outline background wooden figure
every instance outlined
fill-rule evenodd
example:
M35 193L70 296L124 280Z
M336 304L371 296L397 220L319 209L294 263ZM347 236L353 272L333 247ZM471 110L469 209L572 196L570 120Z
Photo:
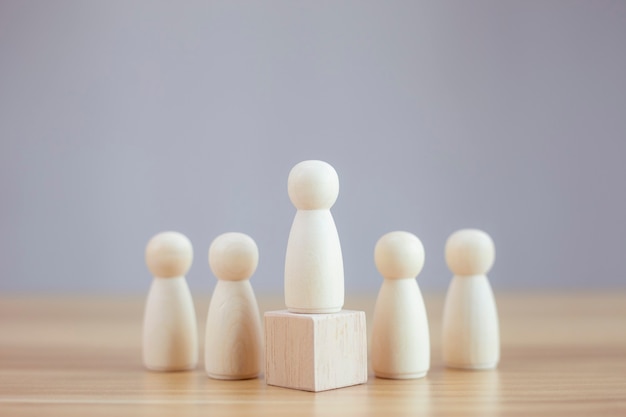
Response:
M378 270L384 278L376 303L374 314L372 336L372 366L376 377L396 379L410 379L424 377L430 368L430 343L428 321L423 299L415 278L422 270L424 263L424 249L420 240L413 234L402 231L394 231L381 237L375 246L375 262Z
M180 233L171 231L157 234L148 243L145 254L147 267L154 277L148 296L145 309L143 328L143 361L146 368L158 371L172 371L192 369L196 367L198 359L198 347L197 324L193 301L185 277L192 263L193 257L193 248L188 238Z
M259 256L257 245L251 237L242 233L228 233L218 236L212 243L209 250L209 264L218 281L212 296L207 317L205 339L205 368L208 376L217 379L246 379L258 377L261 369L263 344L261 333L261 323L258 305L249 279L257 268Z
M454 276L448 290L444 306L443 319L443 359L447 366L455 368L472 369L491 369L497 366L500 354L498 315L494 296L486 274L492 268L495 258L495 248L491 237L485 232L474 229L464 229L453 233L447 240L445 250L446 261Z

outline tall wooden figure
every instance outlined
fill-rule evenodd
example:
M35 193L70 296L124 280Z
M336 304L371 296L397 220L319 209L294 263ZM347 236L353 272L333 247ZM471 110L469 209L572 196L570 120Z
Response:
M497 366L500 356L499 327L495 299L486 274L492 268L495 258L495 248L491 237L485 232L474 229L464 229L453 233L446 242L445 255L448 266L454 275L446 296L443 317L443 360L448 367L467 369L491 369Z
M288 180L288 194L297 211L291 229L287 246L284 281L286 306L290 312L301 313L328 313L340 311L344 303L344 277L342 252L336 227L330 209L337 199L339 191L339 183L338 176L334 168L326 162L313 160L299 163L291 170Z
M257 245L250 236L240 233L228 233L218 236L212 243L209 250L209 264L218 281L211 299L206 325L205 340L205 367L207 375L212 378L233 380L254 378L259 375L261 368L262 343L260 314L256 299L249 279L257 268L259 256Z
M380 238L375 247L375 262L378 270L384 278L375 306L372 336L372 366L376 377L396 379L413 379L425 376L430 367L430 345L428 321L423 299L415 278L422 270L424 263L424 249L420 240L413 234L401 231L387 233Z
M157 371L175 371L192 369L196 367L198 359L198 344L196 316L192 298L185 277L192 263L193 251L191 243L187 237L177 232L170 232L159 233L151 239L147 245L145 255L147 267L154 277L148 296L145 310L143 328L143 361L146 368Z
M315 392L360 384L367 381L367 345L365 312L342 310L344 302L344 285L343 262L339 238L330 209L338 197L339 185L337 173L331 165L322 161L312 160L299 163L291 170L288 180L288 191L290 199L297 209L287 244L284 281L286 310L265 312L266 364L266 384Z

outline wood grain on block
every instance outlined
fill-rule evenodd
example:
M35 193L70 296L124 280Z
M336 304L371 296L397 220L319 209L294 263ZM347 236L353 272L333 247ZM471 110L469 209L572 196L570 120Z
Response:
M365 383L367 379L367 349L366 320L364 312L344 310L337 313L325 314L297 314L283 310L265 313L266 361L266 369L265 376L267 384L289 388L316 392Z

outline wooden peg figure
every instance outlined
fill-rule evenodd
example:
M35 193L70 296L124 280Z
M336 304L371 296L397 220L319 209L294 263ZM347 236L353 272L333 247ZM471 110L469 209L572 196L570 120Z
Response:
M384 280L377 299L374 313L372 337L372 366L376 377L395 379L413 379L425 376L430 366L430 343L428 321L423 299L415 278L422 270L425 258L423 245L415 235L402 231L395 231L381 237L375 246L375 263Z
M495 258L495 248L491 237L485 232L474 229L464 229L453 233L446 242L445 251L446 261L454 276L448 290L444 306L443 319L443 360L448 367L467 369L491 369L497 366L500 355L499 328L495 299L486 275L493 265Z
M339 191L339 182L337 172L330 164L317 160L302 161L292 168L288 178L288 194L297 211L291 228L287 246L284 278L285 302L289 311L295 313L332 313L341 311L344 303L344 278L343 261L339 237L330 209L336 201Z
M157 371L175 371L192 369L196 367L198 359L198 341L196 316L192 298L185 277L192 263L193 255L192 245L187 237L177 232L170 231L157 234L149 242L146 248L145 257L147 266L154 277L148 296L145 309L143 328L143 361L146 368Z
M257 268L259 256L257 245L250 236L240 233L228 233L218 236L212 243L209 250L209 265L218 281L211 299L206 325L205 342L205 365L207 376L216 379L236 380L254 378L259 375L262 364L262 346L261 323L258 305L249 279Z

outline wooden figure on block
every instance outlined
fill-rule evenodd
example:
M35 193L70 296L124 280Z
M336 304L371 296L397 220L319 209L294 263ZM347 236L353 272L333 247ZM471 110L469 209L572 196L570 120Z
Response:
M292 168L288 178L288 191L290 199L297 209L288 240L285 268L285 302L289 311L299 313L328 313L340 311L344 303L344 280L343 261L340 243L336 227L330 209L338 197L339 187L338 177L334 168L326 162L315 160L301 162Z
M365 312L343 310L337 313L319 314L298 314L283 310L265 313L266 349L266 383L270 385L315 392L361 384L367 382L367 335Z
M325 162L313 160L299 163L289 172L288 191L291 200L298 210L291 229L286 254L285 277L285 299L288 310L265 312L266 362L265 375L267 384L283 387L317 392L359 384L367 382L367 344L366 321L364 312L341 310L344 302L344 286L343 261L338 234L330 209L338 197L339 183L336 170Z
M177 232L170 231L158 234L151 239L146 248L145 257L147 266L154 277L148 296L145 310L143 328L143 361L146 368L157 371L175 371L192 369L196 367L198 359L198 344L196 316L192 298L185 277L192 263L193 251L191 243L187 237Z
M486 275L493 265L495 258L495 248L491 237L485 232L474 229L464 229L453 233L446 242L445 255L448 266L454 275L446 296L443 315L443 360L448 367L467 369L491 369L497 366L500 355L499 328L495 299Z
M376 302L373 322L371 355L373 371L377 377L396 379L413 379L425 376L430 367L430 345L428 321L423 299L415 278L422 270L424 263L424 249L420 240L413 234L403 231L389 232L380 238L375 247L375 263L384 280Z
M218 281L211 299L206 325L205 342L205 366L207 375L212 378L232 380L256 378L259 374L261 369L262 342L260 314L255 296L249 280L257 268L259 256L257 245L250 236L240 233L228 233L218 236L212 243L209 250L209 264Z

